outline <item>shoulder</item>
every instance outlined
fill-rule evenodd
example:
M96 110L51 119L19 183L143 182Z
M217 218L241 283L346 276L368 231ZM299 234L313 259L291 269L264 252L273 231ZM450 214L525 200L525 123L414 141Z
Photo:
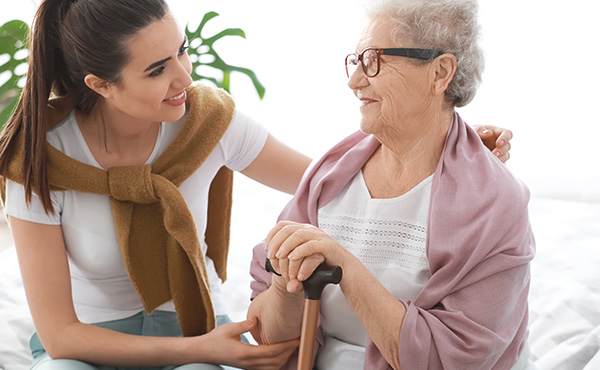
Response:
M466 232L484 233L489 236L495 235L499 238L516 230L526 230L528 226L528 207L530 192L526 185L514 176L511 171L485 148L478 136L472 129L461 122L459 125L451 128L442 157L433 177L430 212L430 225L434 233L447 236L459 230Z
M473 200L477 204L492 200L496 203L506 201L513 205L518 204L526 205L529 199L529 191L526 185L516 177L505 164L500 161L484 146L476 132L463 121L456 113L448 134L443 153L434 176L433 191L443 191L451 193L461 201Z
M65 146L74 141L76 137L77 123L75 117L75 110L73 110L67 117L60 121L49 130L47 131L46 138L49 144L63 152L65 152Z

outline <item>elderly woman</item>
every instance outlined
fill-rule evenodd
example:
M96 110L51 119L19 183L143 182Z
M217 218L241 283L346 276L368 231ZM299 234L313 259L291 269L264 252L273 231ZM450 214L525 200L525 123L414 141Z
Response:
M482 52L478 44L477 4L475 0L390 0L373 2L367 7L369 20L355 51L346 58L350 87L361 102L361 130L343 140L310 167L294 197L263 244L256 247L251 268L254 293L248 316L258 316L260 324L252 333L259 343L273 343L299 337L304 299L301 284L321 262L342 267L344 276L339 286L326 286L322 296L315 368L324 369L522 369L529 367L527 343L529 264L534 255L534 240L527 215L528 190L483 146L475 133L454 110L467 104L474 98L483 68ZM272 276L263 269L266 256L283 276Z

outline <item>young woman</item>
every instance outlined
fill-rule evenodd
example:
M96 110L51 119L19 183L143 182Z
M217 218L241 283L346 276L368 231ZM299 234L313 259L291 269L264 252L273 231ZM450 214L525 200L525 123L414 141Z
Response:
M279 369L298 345L296 340L270 345L252 346L240 341L240 335L256 327L257 319L231 324L219 286L225 275L231 188L230 170L236 170L268 186L293 194L310 159L278 142L264 128L236 110L230 97L221 90L192 82L185 37L163 0L46 0L41 3L32 27L28 78L17 108L0 137L0 172L5 180L5 206L17 250L30 310L37 330L31 341L34 369L83 369L127 367L198 369L220 368L217 364L254 369ZM504 129L482 130L481 136L501 159L507 159L512 133Z

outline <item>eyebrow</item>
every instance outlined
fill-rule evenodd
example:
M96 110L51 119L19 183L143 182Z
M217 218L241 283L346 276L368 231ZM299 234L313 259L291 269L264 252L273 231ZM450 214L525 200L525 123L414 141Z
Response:
M172 57L168 57L153 63L147 67L144 71L144 72L148 72L148 71L157 67L163 64L172 59ZM182 45L180 46L180 50L185 46L187 39L185 36Z

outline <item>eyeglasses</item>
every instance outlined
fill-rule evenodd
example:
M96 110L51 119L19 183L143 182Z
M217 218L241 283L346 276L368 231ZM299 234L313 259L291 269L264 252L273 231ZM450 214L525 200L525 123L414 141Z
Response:
M367 77L374 77L380 72L380 55L389 55L416 58L426 60L431 60L443 54L443 52L427 49L403 48L368 48L359 53L352 53L346 56L345 63L348 79L353 74L360 61L363 71Z

